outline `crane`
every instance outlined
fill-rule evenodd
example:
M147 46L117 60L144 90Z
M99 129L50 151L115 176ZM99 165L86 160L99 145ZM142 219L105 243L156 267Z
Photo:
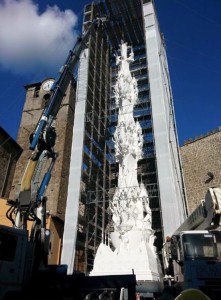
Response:
M194 288L200 289L213 299L218 299L221 292L220 284L221 286L221 234L220 230L221 220L221 188L215 187L208 189L204 199L199 205L179 227L175 231L171 237L167 237L166 241L163 247L163 258L165 273L167 274L166 278L172 279L174 282L179 284L183 289Z
M52 171L56 161L57 155L54 150L54 146L56 142L56 134L54 122L57 115L68 86L73 77L73 72L79 61L80 56L83 50L87 48L87 43L92 33L98 28L103 26L107 18L98 18L87 24L87 29L81 37L77 41L67 58L59 73L59 76L52 86L50 92L50 98L36 127L30 138L30 149L32 152L22 177L19 192L16 201L10 201L11 206L7 213L7 217L12 221L13 227L9 227L0 225L0 264L1 268L0 279L0 299L3 299L7 292L17 291L22 288L29 278L32 277L33 271L47 266L47 258L49 247L50 231L46 229L46 203L45 192L50 181ZM41 171L49 160L49 165L38 188L36 188L36 183L39 182ZM28 220L34 221L29 235L27 227ZM15 219L12 217L15 213Z

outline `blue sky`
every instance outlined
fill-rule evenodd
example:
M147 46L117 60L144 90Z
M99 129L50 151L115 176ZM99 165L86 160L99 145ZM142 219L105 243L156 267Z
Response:
M182 146L184 140L205 134L221 126L220 114L221 101L221 0L155 0L160 27L165 39L173 94L179 141ZM12 137L16 138L24 102L25 92L24 85L40 81L47 77L57 77L57 72L64 61L68 52L72 47L80 29L83 5L91 1L57 0L35 0L0 0L0 101L1 105L0 116L0 124Z

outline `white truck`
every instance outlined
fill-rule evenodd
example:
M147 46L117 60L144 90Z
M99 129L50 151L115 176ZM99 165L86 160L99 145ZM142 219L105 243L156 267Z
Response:
M185 221L174 233L171 237L167 237L166 241L163 248L164 267L166 278L179 285L183 289L193 288L200 289L212 299L220 299L221 291L221 234L220 230L221 202L221 188L209 188L204 200L202 200L200 204Z

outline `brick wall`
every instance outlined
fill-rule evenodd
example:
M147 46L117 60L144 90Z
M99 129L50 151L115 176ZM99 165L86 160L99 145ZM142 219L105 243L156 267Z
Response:
M183 166L184 179L186 191L188 207L190 213L200 204L200 200L204 199L206 192L209 187L221 186L221 131L219 131L209 135L188 143L180 148L182 164ZM209 171L211 174L207 175Z

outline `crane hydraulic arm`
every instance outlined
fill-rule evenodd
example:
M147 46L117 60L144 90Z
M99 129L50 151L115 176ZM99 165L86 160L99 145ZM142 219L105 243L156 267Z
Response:
M189 230L205 230L216 229L220 226L221 210L221 188L217 188L213 187L215 188L209 188L205 196L205 199L201 201L200 205L195 209L176 231L174 234L175 235L182 231Z
M54 83L50 90L51 95L47 105L33 133L30 138L30 149L32 153L22 178L20 188L17 199L14 203L13 207L7 215L15 227L23 229L26 229L28 219L36 220L43 225L43 220L45 211L43 208L45 205L44 197L45 191L49 183L51 177L51 173L56 159L56 154L53 149L56 138L56 132L53 124L60 107L68 85L73 77L73 72L79 60L81 54L84 49L87 48L87 43L91 34L95 31L95 29L101 26L105 20L104 18L98 18L91 22L83 36L79 38L73 48L70 52L66 60L59 73L60 73L59 78ZM36 189L36 182L39 182L40 173L43 168L44 162L49 160L47 159L51 159L50 165L41 182L40 186ZM16 211L16 220L14 221L12 217L12 212ZM37 212L40 206L40 214Z
M162 250L165 274L167 275L164 279L172 280L180 285L182 289L195 288L200 289L206 293L212 299L218 299L221 292L221 263L220 259L221 255L221 234L220 230L221 222L221 189L217 187L208 188L204 201L203 199L200 204L189 216L174 233L172 236L167 238Z

